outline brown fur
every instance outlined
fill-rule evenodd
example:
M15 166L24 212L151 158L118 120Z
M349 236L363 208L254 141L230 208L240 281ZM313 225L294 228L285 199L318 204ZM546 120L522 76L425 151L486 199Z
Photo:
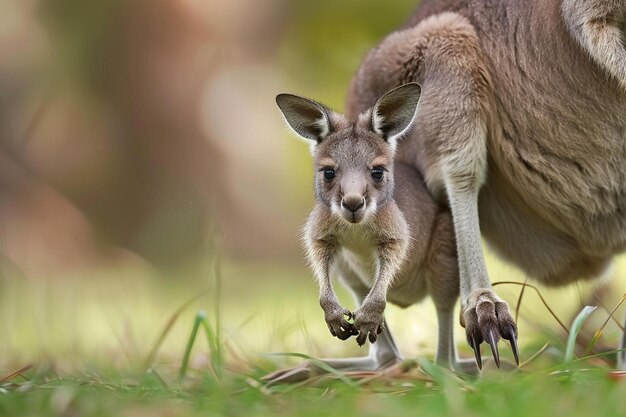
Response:
M442 126L455 126L458 106L466 99L477 107L476 114L488 124L487 143L489 159L486 181L480 195L481 228L487 239L503 256L546 284L560 284L583 277L595 276L613 255L622 251L626 242L626 218L624 214L626 179L626 134L626 99L620 84L595 64L568 33L560 16L559 2L512 2L498 2L472 10L451 6L472 19L474 26L459 15L449 14L443 23L412 19L410 28L390 36L366 59L349 95L348 114L356 114L371 102L371 96L407 81L419 81L423 89L421 106L412 138L400 144L398 159L414 163L428 178L433 165L459 146ZM469 100L449 85L456 82L464 84ZM479 39L475 27L487 22L491 25L478 28L494 35ZM442 183L428 185L432 193L442 193ZM428 11L441 2L426 1L422 7ZM432 14L444 12L443 5Z
M316 204L304 228L304 240L308 258L320 285L320 302L331 334L343 340L355 334L360 345L368 339L373 343L384 329L384 311L387 300L405 308L429 295L433 297L440 320L440 331L437 359L440 364L456 366L457 362L453 341L451 318L459 290L459 283L454 231L449 211L429 194L423 177L415 167L395 159L396 140L406 133L414 118L421 88L415 84L408 84L386 94L361 113L347 119L308 99L286 94L277 96L277 102L286 120L296 134L313 142L312 153L314 157ZM400 357L391 336L386 331L368 357L327 361L330 365L344 369L374 369L388 365ZM360 307L353 313L341 306L333 290L331 275L335 275L352 290ZM384 169L384 176L376 180L373 173L377 169ZM354 324L346 321L346 316L354 316ZM325 176L330 169L332 176ZM311 363L307 369L315 369ZM276 378L285 378L282 373Z
M399 238L403 218L411 233L411 249L398 270L387 298L403 306L417 301L429 292L438 307L440 334L439 356L447 351L441 345L451 332L449 315L460 288L462 308L461 321L480 364L479 344L487 340L497 358L497 341L502 337L516 344L517 329L506 303L492 291L482 252L481 234L501 257L546 285L561 285L602 275L614 256L626 249L626 50L623 45L626 0L424 0L404 27L388 36L368 54L351 84L347 102L347 120L360 120L386 91L409 82L418 82L422 89L420 107L411 133L398 144L394 163L396 180L393 197L398 212L380 211L366 240L384 240L387 233ZM318 206L306 230L338 230L331 215ZM347 258L338 263L348 277L356 265ZM351 251L350 239L335 242ZM371 283L363 282L363 297L371 289ZM347 282L354 289L360 286L352 279ZM458 273L459 289L452 286ZM626 358L622 352L620 360L623 367Z
M622 44L626 7L625 0L562 0L499 1L425 0L404 28L391 34L369 53L353 81L348 98L348 116L355 115L368 108L377 95L405 82L416 81L422 85L421 105L411 137L399 144L397 159L417 168L425 176L430 193L450 202L456 230L461 276L461 292L464 314L461 322L472 321L468 334L471 343L472 332L486 340L485 323L473 323L480 300L496 305L500 302L491 289L482 258L479 236L480 232L499 255L545 285L561 285L602 275L614 256L626 248L626 53ZM502 321L491 306L488 320Z

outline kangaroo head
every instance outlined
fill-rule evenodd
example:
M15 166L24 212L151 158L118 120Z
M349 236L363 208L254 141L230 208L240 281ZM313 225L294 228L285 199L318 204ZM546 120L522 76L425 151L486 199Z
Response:
M421 89L417 83L410 83L392 90L381 97L371 109L358 116L357 120L349 120L313 100L289 94L281 94L276 97L277 103L287 123L298 136L310 142L315 168L315 190L318 201L328 207L332 213L351 223L359 223L375 213L381 207L391 200L394 186L393 163L396 141L409 130L416 113Z

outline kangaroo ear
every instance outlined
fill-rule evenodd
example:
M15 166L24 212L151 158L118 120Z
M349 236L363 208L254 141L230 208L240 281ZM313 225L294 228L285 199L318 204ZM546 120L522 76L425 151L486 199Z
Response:
M320 142L330 133L331 127L327 109L320 104L312 100L294 95L282 93L276 97L276 102L284 117L287 123L296 134L305 139Z
M388 92L377 101L372 110L371 123L372 130L376 133L382 135L384 139L392 145L395 145L395 141L408 131L411 126L416 113L421 91L420 85L416 83L407 83Z

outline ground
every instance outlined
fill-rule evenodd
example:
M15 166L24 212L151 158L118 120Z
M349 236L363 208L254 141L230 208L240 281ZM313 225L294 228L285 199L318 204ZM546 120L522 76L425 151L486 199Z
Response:
M176 272L176 281L168 273L156 272L147 267L92 273L88 276L38 279L3 279L2 284L0 360L0 415L13 416L325 416L532 415L602 416L626 415L626 381L623 374L614 371L615 349L620 330L616 320L609 319L609 312L622 298L609 290L606 308L599 308L584 322L572 359L567 359L568 334L578 325L574 319L591 288L575 287L564 291L539 289L552 313L544 306L535 290L527 287L519 311L522 368L512 371L489 369L479 378L456 375L433 364L435 320L430 303L404 311L390 308L390 326L408 360L393 369L381 373L334 374L291 385L268 385L261 377L278 368L296 364L307 356L343 356L363 354L354 341L341 342L327 334L316 299L315 284L307 270L297 263L291 266L245 263L227 260L218 275L213 265ZM521 285L500 283L496 288L516 309ZM489 259L491 274L522 282L524 278ZM457 343L463 356L472 357L459 327ZM504 360L513 361L508 348L502 341L500 347ZM488 349L483 347L483 357L489 357ZM616 270L624 269L619 261Z

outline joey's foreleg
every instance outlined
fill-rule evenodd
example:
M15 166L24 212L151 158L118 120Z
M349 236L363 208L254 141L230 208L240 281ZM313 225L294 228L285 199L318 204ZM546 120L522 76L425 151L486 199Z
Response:
M307 248L309 260L311 264L319 285L320 294L319 303L324 312L326 322L329 330L332 335L342 340L345 340L358 333L353 325L346 320L352 318L352 313L341 305L333 289L330 271L331 265L336 252L336 242L332 239L315 239L308 242Z
M369 339L370 343L375 343L378 335L384 331L384 312L386 305L387 292L393 280L395 274L399 269L407 250L407 241L399 239L392 239L379 244L376 278L372 287L360 306L354 313L354 328L358 332L357 341L358 345L362 345Z
M268 383L290 383L302 381L312 377L328 373L328 367L319 365L324 364L335 370L344 372L359 371L378 371L397 364L403 359L384 320L383 325L387 330L378 336L376 343L369 346L368 356L343 358L324 358L313 360L308 360L295 367L279 370L262 378ZM334 271L341 277L341 281L349 288L355 297L357 306L361 305L370 290L350 267L339 261L333 265Z

